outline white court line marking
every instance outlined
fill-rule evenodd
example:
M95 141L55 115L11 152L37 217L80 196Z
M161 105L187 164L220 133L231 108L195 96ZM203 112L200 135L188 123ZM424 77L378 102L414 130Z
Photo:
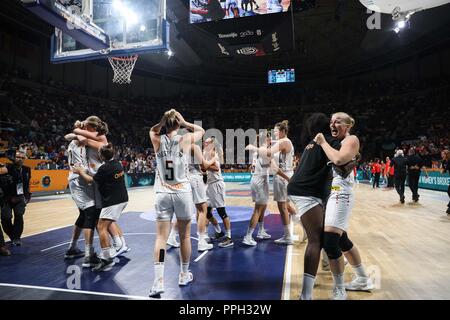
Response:
M289 245L287 249L286 259L285 274L282 295L282 300L290 300L291 280L292 259L294 245ZM290 227L290 233L293 234L293 224L291 220Z
M69 225L67 225L63 226L50 229L48 229L44 231L39 232L28 235L21 237L23 238L21 239L26 238L37 235L42 234L47 232L56 230L71 226L73 226L73 224Z
M44 252L61 246L66 245L71 243L71 241L66 241L68 242L61 243L57 245L47 248L41 250L41 252ZM156 235L156 233L124 233L124 236L143 235ZM78 242L83 241L85 240L83 239L78 239ZM95 236L94 239L98 239L98 236Z
M208 250L205 251L199 256L193 261L196 262L197 262L205 256L208 252Z
M143 296L127 295L108 293L103 293L91 291L77 290L65 289L59 288L55 288L39 286L25 285L14 284L0 283L0 286L7 287L14 287L32 289L36 289L54 291L64 292L95 295L113 297L117 297L130 299L143 300L150 300L150 298L148 297Z

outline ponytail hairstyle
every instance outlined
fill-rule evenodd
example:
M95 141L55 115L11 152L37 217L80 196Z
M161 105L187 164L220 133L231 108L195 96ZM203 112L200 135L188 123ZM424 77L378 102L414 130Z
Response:
M283 120L283 121L276 124L275 127L277 127L279 130L284 132L286 136L288 135L289 127L289 121L287 120Z
M355 120L351 116L344 112L339 112L335 113L331 116L338 116L342 118L345 124L349 126L349 130L350 130L354 127L355 123Z
M176 116L177 111L174 109L170 109L170 110L165 112L164 115L165 119L166 117L165 126L166 132L170 132L179 128L179 121Z
M111 160L114 156L115 153L113 145L110 143L108 143L100 148L99 152L101 157L106 161L107 161Z
M99 117L95 116L89 116L84 122L84 126L88 125L92 127L97 131L98 135L99 136L103 135L107 135L109 132L108 126L107 123L102 121Z

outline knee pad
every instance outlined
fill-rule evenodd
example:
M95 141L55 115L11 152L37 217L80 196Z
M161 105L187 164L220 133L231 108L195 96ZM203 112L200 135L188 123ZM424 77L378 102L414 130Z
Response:
M84 210L85 215L84 224L84 228L87 229L95 229L96 226L99 218L100 210L94 207L91 207Z
M75 223L75 227L76 226L80 228L83 228L84 227L85 219L85 215L83 210L79 209L79 215Z
M339 258L342 256L342 252L340 247L339 245L339 241L340 237L339 234L332 232L324 232L323 241L323 248L327 254L328 258L334 260Z
M212 213L212 209L211 207L207 207L207 214L206 216L208 220L212 218L213 217Z
M348 237L347 233L345 232L344 231L339 241L339 245L342 251L345 252L346 252L350 250L353 248L353 244L352 242Z
M222 208L217 208L217 211L219 215L222 219L223 220L228 217L226 211L225 207L220 207Z

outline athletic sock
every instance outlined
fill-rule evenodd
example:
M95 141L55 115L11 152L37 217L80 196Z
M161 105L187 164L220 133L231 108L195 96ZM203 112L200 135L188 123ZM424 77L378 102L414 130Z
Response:
M305 273L304 272L303 279L303 285L302 289L301 298L304 300L311 300L312 298L312 294L316 277L312 275Z
M92 256L94 253L94 247L92 245L86 244L85 247L85 256L88 257Z
M216 233L220 233L221 232L221 228L219 224L215 225L213 225L216 232Z
M114 245L116 249L118 249L122 247L122 241L120 236L118 235L117 235L113 237Z
M204 241L205 237L205 235L203 233L197 232L198 238L198 242L201 243Z
M341 274L333 274L333 278L335 286L338 287L344 287L344 273L339 273Z
M284 237L286 238L290 238L288 239L292 238L290 231L290 225L288 224L289 225L285 225L284 228Z
M102 248L102 258L106 260L109 260L111 258L110 253L111 247L105 247L107 248Z
M258 222L259 232L263 232L265 230L264 227L264 222Z
M120 239L122 243L123 248L124 247L126 247L126 242L124 236L122 236L124 235L120 236Z
M189 262L185 263L181 263L181 272L183 273L187 273L189 270Z
M251 237L252 237L253 231L254 233L254 228L248 227L246 236Z
M155 281L157 281L158 279L162 279L164 276L164 262L156 262L154 263L154 267Z
M225 233L226 237L230 238L231 240L231 229L227 229L229 230L225 230Z
M352 266L355 273L358 277L362 277L366 278L368 277L362 264L360 264L356 266Z

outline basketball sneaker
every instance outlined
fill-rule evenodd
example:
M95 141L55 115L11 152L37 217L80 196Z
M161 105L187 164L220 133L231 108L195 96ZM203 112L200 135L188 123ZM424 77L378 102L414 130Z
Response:
M293 244L293 240L289 237L283 236L283 237L274 241L274 243L278 244L287 245L291 245Z
M218 244L219 247L224 248L233 246L234 244L231 238L226 237L223 241Z
M193 281L193 274L190 272L184 273L180 272L179 276L179 280L178 282L179 286L185 286L189 284L189 283Z
M332 291L332 300L346 300L347 298L347 294L345 288L346 287L335 286Z
M242 243L248 246L256 246L257 244L257 242L250 236L245 236L243 239Z
M85 255L84 252L77 248L73 249L71 249L67 250L64 256L65 259L73 259L83 257Z
M206 241L202 241L198 243L198 251L200 252L213 249L213 244L207 243Z
M160 279L155 279L152 288L150 292L149 297L156 298L160 297L160 294L164 293L164 279L162 278L158 278Z
M368 277L361 277L354 275L353 274L353 279L350 283L346 283L345 285L345 289L349 291L370 291L374 289L374 286L372 280Z
M100 259L100 261L93 269L92 267L92 271L99 272L103 271L107 271L111 270L115 263L113 259Z
M215 234L211 236L211 239L214 240L218 240L225 236L225 234L222 230L220 233L216 232L215 233Z
M82 265L82 267L87 267L89 268L94 267L101 262L100 261L100 260L95 253L93 255L86 257L85 255Z
M270 239L271 237L270 233L269 235L265 230L260 230L259 232L258 230L257 238L260 239Z
M175 248L179 248L180 246L179 241L178 243L175 236L170 236L172 237L169 237L167 241L167 245L168 245Z
M115 250L116 252L110 257L114 258L122 254L130 251L132 249L130 248L126 245L122 245L121 247Z

